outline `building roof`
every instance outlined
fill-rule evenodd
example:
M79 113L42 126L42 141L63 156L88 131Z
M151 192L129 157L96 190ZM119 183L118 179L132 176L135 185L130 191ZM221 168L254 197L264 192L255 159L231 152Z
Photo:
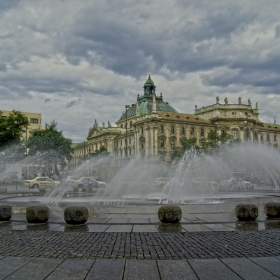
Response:
M262 128L264 128L268 130L271 130L280 131L280 125L278 124L266 123L262 123Z
M144 116L147 112L149 115L152 111L153 99L153 94L152 94L156 87L155 86L149 74L149 76L147 80L144 85L144 92L143 96L138 96L137 100L139 107L139 114ZM159 96L155 96L156 104L156 110L159 111L168 112L172 112L177 113L177 110L172 107L168 102L164 102L162 96L163 95ZM130 108L123 112L118 122L126 119L126 115L127 113L127 118L134 117L136 116L136 103L130 107Z
M163 112L159 112L158 115L161 118L167 120L172 120L188 122L195 123L211 124L211 121L209 120L204 119L192 114L178 113L172 113L174 112L169 113Z

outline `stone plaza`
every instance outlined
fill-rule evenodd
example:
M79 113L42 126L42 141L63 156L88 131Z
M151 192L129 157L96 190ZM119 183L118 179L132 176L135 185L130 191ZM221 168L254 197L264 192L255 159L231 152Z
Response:
M48 205L50 212L49 222L42 224L36 224L28 223L25 218L25 210L27 205L40 205L37 197L17 197L6 199L13 208L13 215L10 221L0 222L1 245L0 250L0 279L276 279L280 278L280 237L279 233L280 225L280 219L267 217L264 212L264 205L268 202L277 202L279 198L278 193L247 195L245 193L241 196L205 203L193 203L181 205L182 213L182 219L179 223L171 224L165 224L158 221L157 212L161 205L149 203L143 204L129 203L125 205L96 205L85 203L90 212L87 223L80 225L71 225L64 222L63 211L69 204L73 204L71 198L63 200L57 205ZM254 221L238 221L233 211L238 203L249 202L257 205L259 212L258 218Z

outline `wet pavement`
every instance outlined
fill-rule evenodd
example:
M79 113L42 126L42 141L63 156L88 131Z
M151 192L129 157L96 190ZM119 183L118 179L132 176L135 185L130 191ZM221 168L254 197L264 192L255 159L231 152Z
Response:
M90 217L87 223L83 225L69 225L64 222L63 215L64 209L70 203L49 204L50 212L50 218L47 224L30 224L25 221L25 209L27 205L39 204L39 201L24 200L17 198L2 203L13 205L13 215L11 220L6 222L0 222L0 279L255 279L280 279L280 219L268 219L264 213L264 204L268 202L279 202L279 197L272 196L236 198L181 205L183 217L179 224L161 224L157 217L157 212L160 205L149 204L109 205L95 205L83 202L89 209ZM259 210L259 215L255 222L242 222L237 220L234 213L235 206L239 203L253 203L257 205Z

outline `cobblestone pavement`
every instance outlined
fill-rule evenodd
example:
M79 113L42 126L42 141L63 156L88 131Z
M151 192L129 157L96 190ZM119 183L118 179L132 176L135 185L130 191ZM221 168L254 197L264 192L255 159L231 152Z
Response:
M0 233L1 242L0 247L0 255L5 256L11 256L60 259L122 259L157 260L200 259L255 257L275 256L280 255L280 230L271 230L240 232L236 231L224 232L198 232L168 233L108 233L74 233L47 231L42 232L36 231L22 231L2 229Z

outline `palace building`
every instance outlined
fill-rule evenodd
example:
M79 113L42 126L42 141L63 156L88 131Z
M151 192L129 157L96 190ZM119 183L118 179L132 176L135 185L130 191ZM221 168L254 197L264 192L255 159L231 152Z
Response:
M260 121L257 102L254 107L250 100L244 105L240 96L235 103L230 105L226 97L223 104L217 96L215 104L199 108L195 107L195 114L180 113L167 102L164 101L162 94L156 95L156 87L149 74L148 79L144 85L144 91L142 96L138 96L135 104L125 106L125 110L121 115L114 128L109 121L106 127L104 123L101 127L96 120L88 132L87 141L76 146L72 162L72 166L76 166L87 158L90 154L104 146L115 159L114 164L118 166L122 164L123 159L132 158L140 154L147 159L171 162L171 153L173 148L180 145L180 140L184 138L197 138L197 146L202 146L203 142L207 140L207 134L213 130L220 134L225 133L230 134L236 139L264 144L279 148L280 142L280 125L276 124L275 118L273 123L264 123Z

